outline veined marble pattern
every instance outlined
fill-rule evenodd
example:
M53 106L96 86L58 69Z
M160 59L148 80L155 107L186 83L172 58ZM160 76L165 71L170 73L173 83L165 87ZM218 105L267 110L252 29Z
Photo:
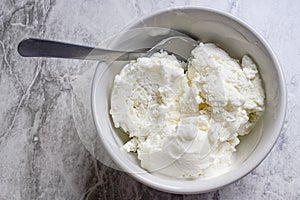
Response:
M300 54L300 1L288 1L256 0L251 1L241 0L184 0L149 1L133 0L67 0L0 0L0 128L0 200L17 199L161 199L289 199L300 199L300 137L299 130L300 106L298 102L300 98L300 70L299 66ZM272 46L280 61L285 74L288 91L288 111L285 124L279 139L272 152L261 165L244 178L215 192L196 195L175 195L154 190L137 182L126 174L106 166L96 160L91 154L96 156L103 155L106 164L114 165L97 142L96 134L90 112L89 89L97 62L58 59L23 58L18 55L16 48L19 42L25 37L39 37L94 46L98 46L110 36L117 33L130 22L144 15L162 8L168 8L183 5L195 5L209 7L229 12L247 22L260 32Z

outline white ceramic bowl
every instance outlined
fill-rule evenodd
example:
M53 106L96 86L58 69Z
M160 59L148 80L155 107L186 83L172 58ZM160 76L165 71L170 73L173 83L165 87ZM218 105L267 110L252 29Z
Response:
M126 134L114 128L109 114L110 104L110 94L114 77L121 69L124 63L113 67L103 63L99 65L93 80L92 97L92 106L94 121L103 144L114 161L121 169L127 172L139 181L149 186L166 192L190 194L195 193L202 193L212 191L231 183L241 178L250 172L261 163L271 150L279 135L284 121L286 110L286 91L284 77L278 61L272 50L266 42L257 32L244 22L228 14L218 11L206 8L192 7L183 7L160 11L145 17L129 25L126 29L131 29L141 27L163 27L178 30L189 34L205 42L212 42L216 43L228 52L232 56L239 59L245 54L251 55L257 63L263 80L266 94L266 108L263 116L250 134L242 138L236 154L236 160L231 170L224 174L215 176L190 180L186 180L160 176L149 173L140 167L139 162L134 154L121 151L120 148L125 142ZM128 35L121 34L106 47L111 48L122 49L131 48L135 48L140 45L133 42L122 42L127 39Z

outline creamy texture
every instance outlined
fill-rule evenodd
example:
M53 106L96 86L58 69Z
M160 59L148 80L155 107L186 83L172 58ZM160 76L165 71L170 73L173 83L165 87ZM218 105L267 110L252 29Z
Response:
M192 51L191 60L188 64L188 69L186 74L183 69L184 63L179 62L175 57L164 52L157 53L150 57L139 58L125 66L115 78L111 99L111 108L110 112L116 128L121 128L128 133L131 139L122 148L129 152L137 152L142 167L151 172L156 172L170 176L179 177L195 177L222 173L232 165L232 155L239 142L238 136L248 134L264 109L264 92L257 68L255 64L250 57L246 56L242 58L241 64L215 45L210 43L206 44L201 43Z

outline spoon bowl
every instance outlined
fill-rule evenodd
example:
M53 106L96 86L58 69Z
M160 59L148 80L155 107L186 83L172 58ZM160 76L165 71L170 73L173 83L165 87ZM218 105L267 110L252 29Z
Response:
M174 55L175 55L178 60L186 62L189 58L191 54L191 52L198 44L198 42L192 38L191 37L181 36L172 36L174 37L170 37L163 40L157 44L151 49L148 51L147 55L148 57L155 53L156 52L162 50Z

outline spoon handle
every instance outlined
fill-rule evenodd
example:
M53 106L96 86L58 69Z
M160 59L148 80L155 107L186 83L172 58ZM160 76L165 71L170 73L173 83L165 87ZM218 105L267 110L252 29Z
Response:
M107 62L115 60L124 60L122 61L132 60L145 55L148 49L140 49L132 52L118 51L113 50L96 48L61 42L41 39L29 38L30 39L25 39L20 42L18 46L18 51L21 56L26 57L45 57L60 58L79 59L90 60L107 61Z

